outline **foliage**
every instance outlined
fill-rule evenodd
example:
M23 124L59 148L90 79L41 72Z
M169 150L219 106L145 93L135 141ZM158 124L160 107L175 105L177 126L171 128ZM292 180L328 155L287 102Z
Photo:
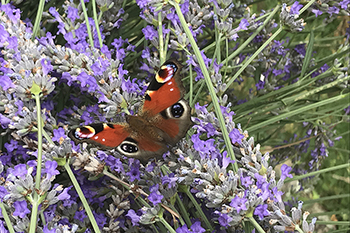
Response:
M2 135L0 203L1 213L0 232L252 232L296 231L301 232L327 231L326 225L343 232L349 230L349 167L348 163L349 145L349 43L350 31L346 18L349 14L350 1L286 1L282 3L271 1L243 1L234 3L226 0L166 1L66 1L17 1L6 4L3 0L0 9L0 122ZM97 122L125 122L125 114L137 114L149 80L153 78L158 66L170 58L175 58L184 65L183 82L187 90L186 98L191 106L194 125L183 139L160 159L145 161L124 157L114 150L102 150L86 144L76 145L67 137L68 130L77 125L85 125ZM323 220L317 222L310 214Z

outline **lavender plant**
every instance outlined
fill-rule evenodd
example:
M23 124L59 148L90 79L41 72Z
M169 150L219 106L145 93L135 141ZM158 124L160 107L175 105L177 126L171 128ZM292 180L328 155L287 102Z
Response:
M343 17L349 16L349 0L308 2L288 1L270 6L251 1L233 2L224 0L202 1L113 1L88 1L40 2L34 21L29 1L14 1L0 6L0 122L3 147L0 158L0 232L179 232L278 232L282 231L315 232L317 219L308 217L313 208L305 209L302 204L310 202L305 196L326 172L349 169L347 160L325 168L323 163L332 157L329 151L336 143L348 140L349 130L339 134L335 129L349 124L349 27L336 37L328 36ZM102 150L86 143L75 145L67 136L68 130L77 125L84 125L96 122L124 122L126 114L137 114L148 82L162 63L171 56L184 64L184 82L188 92L186 96L192 108L193 127L183 139L160 159L145 161L124 157L114 150ZM321 43L329 43L329 52L319 49Z

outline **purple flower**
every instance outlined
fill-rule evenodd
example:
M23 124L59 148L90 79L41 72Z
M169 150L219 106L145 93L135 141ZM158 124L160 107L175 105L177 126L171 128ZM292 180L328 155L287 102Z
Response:
M12 173L12 175L19 177L23 179L26 177L27 173L27 169L25 164L19 164L17 165L16 165L11 173ZM9 170L10 172L10 169Z
M3 221L0 221L0 232L8 233L9 231L5 228L4 223ZM0 211L0 217L2 217L2 215ZM1 207L0 210L1 211Z
M58 28L59 29L57 33L58 34L60 33L64 35L65 33L66 35L65 25L61 18L60 17L60 16L55 7L50 7L49 9L49 13L53 16L58 23L59 23Z
M17 201L13 203L13 205L15 209L15 210L12 215L15 216L19 216L21 218L25 218L23 217L27 216L25 215L30 213L30 211L27 207L27 203L24 199L23 201Z
M260 90L264 88L265 82L260 80L259 81L256 85L255 83L255 85L258 91L259 90Z
M1 23L0 25L0 45L2 48L3 44L3 43L7 42L10 35L9 34L5 28Z
M53 141L61 142L66 138L67 138L65 131L65 130L61 127L57 129L54 129L53 132L54 136L52 138Z
M228 215L227 214L216 211L214 212L219 214L218 220L221 227L222 226L226 228L226 227L230 226L229 223L234 219Z
M8 194L8 193L7 189L3 186L0 186L0 201L3 201L1 200L5 197L4 196Z
M231 138L233 144L237 143L241 143L243 138L245 137L240 133L241 132L237 129L235 128L229 133L229 137Z
M278 190L277 186L272 189L272 190L274 194L276 199L277 199L278 202L282 202L282 195L285 194L281 191L278 191Z
M186 224L183 225L183 226L176 229L176 232L179 233L191 233L191 232L188 228Z
M55 36L52 36L51 32L47 32L46 35L46 37L44 37L38 38L39 43L45 46L46 46L50 45L55 46L54 40L55 38Z
M57 208L57 205L51 205L46 209L45 210L43 214L45 218L46 222L49 222L53 220L56 215L56 212L55 212Z
M135 83L135 79L131 81L128 78L127 80L123 79L122 78L122 83L121 87L123 91L125 91L129 93L135 93L138 89L139 91L139 86Z
M305 44L299 44L295 46L294 49L296 52L304 56L305 56L306 52L305 48Z
M256 207L254 211L254 215L258 215L260 220L262 220L264 217L265 216L271 215L269 214L271 213L267 210L268 206L267 204L262 204L264 205L260 205Z
M65 188L57 197L58 199L62 201L67 200L69 200L71 196L68 194L68 191L74 186L72 186Z
M247 30L248 29L247 26L249 26L249 21L248 23L247 19L243 18L240 23L238 29L239 30Z
M49 229L46 224L43 229L43 233L56 233L56 229L54 228L51 229L53 230L49 230Z
M83 209L80 211L75 212L74 219L81 220L79 221L84 222L84 219L88 216L85 214L85 210Z
M42 59L41 62L43 73L45 75L47 75L49 73L53 70L53 66L51 65L51 61L47 59Z
M120 159L121 158L116 158L113 156L109 155L105 161L107 166L111 167L109 168L115 171L120 173L124 173L124 168L122 163Z
M137 5L141 8L140 9L146 8L147 6L151 1L149 0L136 0Z
M312 9L311 11L315 14L316 18L320 15L324 14L323 13L321 10L317 9Z
M97 213L94 211L93 210L93 214L96 220L98 226L101 228L106 224L107 217L103 214L105 213Z
M198 119L197 119L199 122L199 124L194 126L197 128L197 132L200 133L206 133L208 138L216 135L220 135L219 134L214 126L210 123L203 122L202 120Z
M148 195L148 200L152 202L154 206L155 205L156 205L160 203L164 196L162 195L161 194L158 190L159 188L159 184L157 184L155 185L150 187L150 192L151 192L149 196Z
M151 162L150 164L149 162L145 168L146 171L149 172L153 172L154 168L158 165L154 162Z
M248 188L252 183L253 185L253 183L252 179L248 176L246 177L241 177L241 184L246 187Z
M236 195L234 199L233 198L230 204L231 207L235 208L238 214L242 210L247 210L246 204L245 204L248 200L245 198L241 198L237 196L239 195Z
M162 185L168 184L167 187L168 189L173 188L176 186L176 183L178 179L179 178L174 176L176 175L173 173L170 174L162 177Z
M210 123L207 124L203 127L207 133L207 137L216 136L214 135L219 135L219 134L215 127Z
M69 32L64 35L64 38L70 46L70 44L75 45L73 44L77 43L78 39L75 37L74 36L72 32Z
M339 5L341 8L345 10L348 9L348 5L350 4L350 0L344 0L340 2Z
M68 6L67 13L67 18L68 18L73 22L76 20L74 19L78 19L80 18L78 14L78 9L70 6Z
M260 188L262 184L266 183L266 178L265 178L259 174L257 173L255 173L254 176L257 181L258 182L256 182L258 187Z
M91 68L94 73L94 75L102 75L105 69L101 67L101 65L99 61L96 61L95 63L91 65Z
M10 88L14 88L16 87L13 83L12 81L8 76L4 75L5 76L0 76L0 85L4 91L8 90ZM1 30L0 33L1 35Z
M81 82L80 83L81 87L85 87L88 86L88 92L93 92L97 90L99 88L95 78L87 74L83 71L77 76L77 80Z
M126 216L130 218L133 226L137 226L139 225L138 223L140 220L140 215L139 217L133 209L130 209L126 215Z
M285 180L286 177L292 178L294 176L290 174L289 173L291 172L292 168L285 164L284 163L281 167L281 171L282 173L280 178L281 180Z
M299 11L303 6L301 3L300 5L298 1L295 1L297 2L293 2L295 3L291 6L290 13L294 15L299 15Z
M18 45L18 41L17 37L13 36L13 37L8 38L8 43L9 43L7 47L5 48L10 49L17 50Z
M106 160L108 157L108 156L104 151L98 150L96 153L98 158L102 161Z
M45 167L44 171L47 175L47 178L50 179L51 177L59 174L59 172L60 171L56 170L57 166L57 162L55 161L46 161L45 163Z
M3 5L2 5L0 9L2 10L0 11L4 11L6 16L15 24L17 24L18 20L20 20L20 10L18 9L13 9L11 4L5 4Z
M129 164L130 170L125 174L128 175L130 177L130 181L133 182L135 180L139 180L140 178L140 170L139 172L140 165L140 161L138 160L133 159L129 159Z
M5 143L4 147L5 147L8 153L12 153L15 149L18 149L19 145L18 146L18 141L12 139L11 138L10 143Z
M150 40L155 39L153 38L158 38L158 34L156 30L154 29L155 28L149 25L146 26L146 27L142 29L143 34L145 35L145 39Z
M54 109L55 105L55 104L52 100L46 99L45 100L42 104L42 108L45 109L47 110L45 111L50 111Z
M202 226L201 228L201 224L200 221L196 221L196 222L192 224L191 228L192 232L197 233L201 233L205 232L205 230Z
M193 134L191 138L193 142L194 146L194 149L201 153L201 156L212 155L213 155L212 152L216 152L216 149L214 145L215 140L213 139L209 139L206 141L204 141L200 140L199 135L200 134Z
M264 201L268 199L267 198L271 195L269 188L269 185L271 184L268 183L264 183L261 188L262 192L259 197L261 197Z
M331 6L330 8L329 6L327 13L329 13L332 17L333 13L337 15L338 15L340 10L338 10L340 9L335 6Z
M272 73L276 76L277 76L283 73L283 70L273 69Z
M175 24L175 21L176 23L180 21L176 13L174 12L169 12L166 16L166 18Z
M230 164L234 164L235 162L235 160L233 160L228 156L227 155L227 151L224 151L222 155L222 168L228 168L226 167Z

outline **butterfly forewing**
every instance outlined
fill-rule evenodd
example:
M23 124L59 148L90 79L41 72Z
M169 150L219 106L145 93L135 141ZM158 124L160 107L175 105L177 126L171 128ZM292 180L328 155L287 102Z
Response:
M185 89L182 84L180 73L182 65L174 60L169 60L162 65L160 69L150 83L145 95L145 99L138 115L126 117L126 122L118 124L104 123L93 124L74 129L69 132L69 137L77 143L85 142L94 144L100 147L109 149L113 148L123 155L144 160L161 155L168 150L168 146L172 146L180 140L186 133L189 128L193 124L190 115L190 108L187 102L183 98Z

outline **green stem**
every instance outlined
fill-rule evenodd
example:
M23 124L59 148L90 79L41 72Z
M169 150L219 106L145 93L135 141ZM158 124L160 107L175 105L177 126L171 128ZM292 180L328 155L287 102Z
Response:
M37 220L38 214L38 209L40 202L39 204L38 198L39 200L37 192L34 191L34 200L32 202L31 218L30 220L29 233L35 233L36 231Z
M161 11L159 12L158 13L158 32L159 46L160 60L160 64L163 64L165 62L166 58L166 53L164 47L163 33L162 28L162 19L161 15L162 15Z
M246 48L249 44L260 32L269 22L274 15L279 11L280 5L277 5L273 11L269 14L268 18L266 18L262 25L245 41L242 45L229 56L224 60L223 59L223 63L225 63L233 59L240 54L242 50Z
M55 144L52 140L50 136L49 136L45 130L42 131L43 135L48 142L52 145L56 145Z
M264 44L248 59L235 74L232 78L228 80L226 89L225 89L223 93L224 93L241 74L250 63L265 49L272 40L276 38L277 35L281 32L282 32L282 27L279 27L279 28ZM277 5L276 8L278 7Z
M34 40L37 35L38 35L39 31L40 23L42 18L44 6L45 4L45 0L40 0L39 3L38 9L37 10L37 14L35 20L35 22L33 28L32 40Z
M315 199L306 200L304 201L304 205L303 205L304 207L307 206L311 205L315 203L321 203L327 201L334 200L338 200L345 199L345 200L350 198L350 194L348 193L344 193L346 194L342 194L336 195L323 197Z
M100 30L99 27L99 21L97 16L96 5L96 0L92 0L93 17L94 18L95 26L99 41L100 49L102 49L103 43ZM101 10L100 15L102 17L103 12Z
M64 167L66 170L70 178L76 191L77 192L80 199L88 216L95 233L99 233L100 231L96 221L94 217L89 204L86 199L74 174L69 165L69 160L65 163Z
M184 220L185 221L187 226L190 227L192 224L189 217L188 212L185 207L183 203L178 194L174 194L176 195L176 200L180 210L181 216Z
M210 223L206 216L205 215L201 207L196 200L192 194L189 190L189 187L182 185L183 186L179 186L179 191L184 192L190 199L192 203L195 207L201 218L201 219L205 224L209 230L209 232L213 232L213 228Z
M339 170L344 168L348 168L350 165L350 164L344 164L340 165L331 167L316 171L312 172L303 175L297 176L292 177L294 178L286 178L284 182L285 183L291 182L296 180L300 180L311 176L315 176L320 174L337 170Z
M220 127L221 128L226 147L228 154L230 158L236 161L236 159L232 148L231 141L229 137L225 123L217 97L207 69L200 51L193 36L181 11L179 4L176 2L170 1L169 3L173 5L180 20L182 26L188 38L193 49L194 53L197 58L200 67L202 72L211 97L212 98L212 102L214 106L215 112L219 121ZM234 171L237 171L238 169L237 163L233 164Z
M309 1L307 5L306 5L299 11L299 15L300 15L312 5L316 0L312 0L310 1Z
M298 226L300 225L295 225L295 230L300 233L304 233L303 230Z
M84 15L85 23L86 25L89 38L89 41L91 48L92 53L94 54L94 46L92 34L90 26L88 17L87 12L85 5L84 0L80 0L81 6L82 6L82 10Z
M266 233L265 232L263 229L256 221L253 217L248 217L249 220L258 232L262 233Z
M30 233L34 233L36 231L36 227L38 215L38 209L40 202L40 198L37 191L35 190L40 190L41 177L42 161L42 140L43 134L42 136L43 128L43 123L41 115L41 108L40 97L39 93L38 93L34 95L35 97L37 114L38 140L38 145L37 166L37 170L35 180L35 188L33 196L34 196L33 200L32 201L32 207L30 223L29 231Z
M1 200L0 202L0 206L2 214L8 229L10 233L15 233L14 229L13 228L12 224L6 210L5 206Z
M189 95L190 93L189 99L190 104L189 102L189 104L192 109L194 107L193 102L193 79L194 81L193 77L192 64L189 65L189 69L190 85L190 90Z
M316 221L317 225L325 225L342 226L348 226L350 225L350 221ZM349 232L350 229L348 227L347 229L343 229L338 231L330 231L334 233L337 232ZM312 220L306 220L309 222ZM344 214L344 211L341 213Z
M348 98L350 94L344 94L346 95L341 95L330 98L311 104L298 108L291 112L288 112L272 117L265 121L258 123L251 127L245 129L249 132L259 129L260 129L264 126L266 126L274 123L278 121L283 120L292 116L294 116L308 111L311 109L323 106L329 104L336 103L336 101L339 101Z
M160 217L159 220L163 225L167 228L168 232L175 233L176 233L176 232L172 226L162 217Z

